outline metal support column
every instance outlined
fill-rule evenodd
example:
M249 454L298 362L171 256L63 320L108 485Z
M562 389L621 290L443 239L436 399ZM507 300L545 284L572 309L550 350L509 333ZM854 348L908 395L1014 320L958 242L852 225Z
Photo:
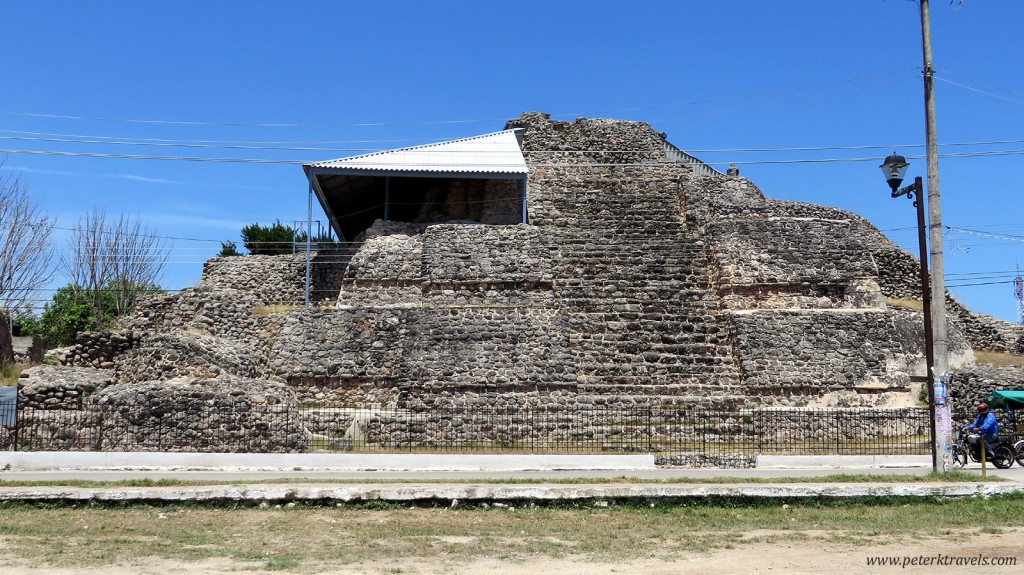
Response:
M306 236L306 242L305 297L304 305L307 310L310 306L311 276L311 233L312 213L313 191L312 179L309 184L308 195L308 214Z
M528 221L528 212L527 189L527 179L525 178L520 181L521 204L522 208L522 223L527 225Z

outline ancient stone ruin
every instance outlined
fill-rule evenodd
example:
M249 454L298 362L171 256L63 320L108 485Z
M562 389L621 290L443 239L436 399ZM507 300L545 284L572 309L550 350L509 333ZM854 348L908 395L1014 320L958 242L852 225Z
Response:
M896 298L920 299L916 260L857 215L829 207L769 199L747 179L720 174L676 149L646 123L590 119L562 122L529 112L505 126L517 131L528 171L523 204L514 185L448 179L394 184L414 208L382 218L351 222L338 232L353 243L312 255L312 306L304 308L306 255L226 257L207 261L199 286L145 301L117 334L85 334L63 363L109 369L109 382L92 393L96 400L143 411L162 383L196 403L195 382L237 393L240 381L279 386L258 396L305 407L351 406L422 411L447 406L691 405L724 408L768 406L914 406L924 374L921 312L892 305ZM950 298L950 365L970 366L974 349L1009 350L1022 335L1019 326L975 315ZM374 203L355 194L348 199L353 209Z

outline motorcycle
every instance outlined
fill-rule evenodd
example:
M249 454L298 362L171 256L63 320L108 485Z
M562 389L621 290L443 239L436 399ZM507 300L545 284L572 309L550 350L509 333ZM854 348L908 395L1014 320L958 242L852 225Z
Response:
M1006 409L1006 419L1012 438L1015 461L1024 468L1024 418L1019 414L1024 413L1024 390L994 390L985 398L985 402L989 404L993 409Z
M968 428L964 428L960 432L956 441L952 447L953 464L961 468L965 467L969 461L981 462L981 446L985 443L979 434L970 432ZM1012 442L1004 436L999 436L996 444L989 449L985 459L1001 470L1011 467L1014 462L1016 453Z

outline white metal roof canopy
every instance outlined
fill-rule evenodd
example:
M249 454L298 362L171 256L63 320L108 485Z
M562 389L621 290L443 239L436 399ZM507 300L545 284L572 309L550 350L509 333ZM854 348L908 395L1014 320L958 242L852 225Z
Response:
M521 147L521 130L506 130L501 132L457 140L308 164L303 166L309 180L311 191L318 199L340 239L349 240L368 227L377 219L411 221L426 199L429 190L455 182L477 180L503 180L519 182L522 222L527 220L526 192L526 178L528 171Z

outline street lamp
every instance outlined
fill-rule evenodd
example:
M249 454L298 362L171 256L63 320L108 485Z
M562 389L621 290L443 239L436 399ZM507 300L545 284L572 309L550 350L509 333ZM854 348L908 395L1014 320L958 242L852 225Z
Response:
M917 214L921 290L923 304L926 383L929 401L931 451L933 470L937 472L942 470L938 458L936 438L936 399L933 378L934 356L932 331L931 294L929 285L928 254L923 196L924 192L922 177L916 177L913 184L900 188L909 164L904 157L894 151L892 155L888 156L880 167L892 192L892 199L904 196L913 201Z

